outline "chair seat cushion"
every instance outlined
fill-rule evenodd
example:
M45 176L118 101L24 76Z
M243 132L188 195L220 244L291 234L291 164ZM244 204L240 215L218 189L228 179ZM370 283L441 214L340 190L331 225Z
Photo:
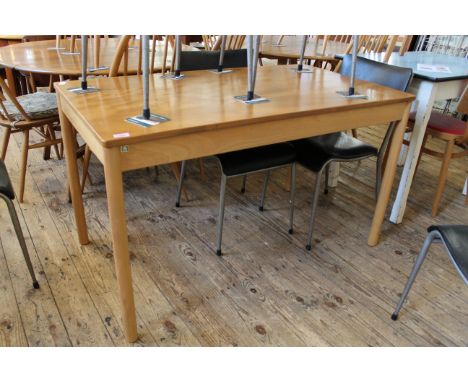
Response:
M437 230L441 235L445 244L448 249L453 260L464 277L466 283L468 279L468 225L439 225L437 226L432 226L428 228L429 232Z
M379 151L375 147L367 144L345 133L340 132L314 137L308 138L292 142L295 147L299 163L315 172L319 172L323 167L327 163L331 160L356 160L377 155Z
M10 199L14 199L14 193L12 185L5 165L3 161L3 160L0 159L0 193L1 193L5 195Z
M266 169L289 164L294 162L296 158L295 149L290 143L282 143L272 145L264 146L232 152L216 155L220 162L223 173L227 176L233 176Z
M53 93L37 92L35 93L27 94L16 98L19 103L31 119L35 120L48 118L58 115L58 110L56 94ZM24 120L23 116L11 101L7 100L4 103L6 109L10 116L16 121Z
M459 136L463 136L466 128L466 122L446 114L441 113L436 111L432 111L428 124L427 129L445 133ZM411 112L409 118L409 123L410 127L413 127L415 119L415 112Z

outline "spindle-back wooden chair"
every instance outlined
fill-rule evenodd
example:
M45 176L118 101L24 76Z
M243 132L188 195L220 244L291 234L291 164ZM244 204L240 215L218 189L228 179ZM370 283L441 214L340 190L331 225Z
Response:
M45 93L33 93L15 97L6 82L0 77L0 125L5 129L0 154L1 160L5 159L11 134L22 132L23 134L22 153L20 167L20 183L18 199L23 203L28 155L29 150L39 148L48 148L53 147L58 159L61 159L62 154L57 145L62 143L62 139L56 137L55 130L58 126L59 120L55 94ZM43 139L35 143L30 143L30 131L37 133Z
M205 50L219 50L221 46L222 39L222 35L203 35L203 41L205 46ZM225 49L230 50L241 49L244 43L246 35L228 35L226 39L226 44Z
M432 111L423 140L418 166L422 153L427 154L438 159L442 162L436 191L432 205L432 216L437 216L442 196L445 186L448 174L449 165L451 160L468 156L468 122L437 111ZM463 115L468 115L468 85L459 100L457 107L457 112ZM426 147L427 140L429 136L446 142L444 153L430 148ZM409 122L409 131L411 131L414 124L415 115L411 112ZM409 141L404 140L404 144L409 145ZM468 205L468 193L465 202Z

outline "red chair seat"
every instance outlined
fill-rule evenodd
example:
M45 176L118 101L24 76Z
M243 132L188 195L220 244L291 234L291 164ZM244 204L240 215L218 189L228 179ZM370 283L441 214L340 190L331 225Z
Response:
M427 128L440 132L459 136L463 136L466 128L466 122L463 121L446 114L441 113L436 111L432 111L428 124ZM411 112L409 118L409 124L412 128L414 123L415 117L415 112Z

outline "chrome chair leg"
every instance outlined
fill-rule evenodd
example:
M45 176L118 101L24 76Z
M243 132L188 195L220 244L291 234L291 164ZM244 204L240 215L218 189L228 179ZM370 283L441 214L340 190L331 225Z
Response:
M325 183L324 194L328 194L329 192L329 181L330 169L331 163L329 163L326 165L325 172Z
M396 308L394 312L391 317L392 320L397 321L399 313L408 294L423 263L425 259L430 246L435 239L439 238L438 232L433 231L428 234L425 240L422 248L417 258L403 292Z
M392 122L389 126L387 130L377 156L376 167L376 176L375 195L375 199L377 200L381 188L382 172L383 163L384 159L387 149L396 127L396 123Z
M291 176L290 193L290 197L289 204L290 202L289 221L289 231L288 229L289 234L293 234L293 230L294 208L295 197L296 185L296 163L293 163L291 167Z
M222 254L221 247L223 227L224 212L225 204L225 194L226 190L227 176L223 174L222 173L220 189L220 194L219 213L217 225L217 238L216 255L221 256Z
M246 187L247 175L244 175L243 178L241 190L241 193L245 193L246 189Z
M323 171L323 167L316 175L316 179L313 198L311 214L310 221L308 236L308 240L307 242L306 249L310 251L312 247L312 238L314 227L315 218L318 201L319 196L320 192L320 184L321 176Z
M18 240L23 253L24 258L26 263L33 282L34 289L38 289L40 287L35 275L35 274L30 258L19 220L13 203L9 198L2 194L0 194L0 197L5 200Z
M186 166L187 161L183 160L181 166L180 178L177 193L176 202L175 206L178 207L180 207L180 201L183 184L184 176L185 176Z
M260 203L259 207L259 211L263 211L264 209L264 204L266 193L271 171L267 170L266 173L264 181L263 189L262 191Z

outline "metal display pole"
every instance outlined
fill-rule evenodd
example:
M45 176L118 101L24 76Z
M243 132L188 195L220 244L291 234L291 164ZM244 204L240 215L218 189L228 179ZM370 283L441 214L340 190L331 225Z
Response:
M150 110L149 101L149 79L150 53L149 55L150 36L148 35L141 36L142 42L142 61L143 83L143 108L142 115L139 115L125 119L129 122L146 128L154 126L159 124L163 122L169 121L169 118L156 114L152 114Z
M298 72L296 73L310 73L314 72L312 70L308 68L304 68L303 65L305 53L306 48L308 40L308 35L304 35L303 38L303 42L301 48L300 57L299 62L297 68L291 70Z
M355 78L357 59L358 47L359 41L359 37L356 35L354 35L353 38L352 60L351 73L351 78L350 82L349 93L348 95L351 96L355 94Z
M83 91L87 90L87 61L88 43L88 39L86 35L82 35L82 53L81 58L82 58L81 62L82 66L81 87Z
M143 71L143 86L144 90L143 95L143 119L149 120L151 115L149 105L149 36L145 34L142 38L142 49Z
M218 73L223 72L223 67L225 50L226 42L226 35L223 35L222 38L220 53L218 68Z
M213 70L210 70L212 73L219 74L229 73L233 71L224 69L224 64L225 50L226 45L227 37L228 36L224 35L222 36L221 37L221 43L220 50L219 61L217 69Z
M337 93L347 98L352 98L365 99L369 98L363 94L356 93L355 88L355 80L357 61L357 57L359 46L359 36L354 34L353 39L352 60L351 64L350 83L348 90L342 91L338 91Z
M247 74L248 86L247 95L235 96L235 98L249 104L264 102L268 102L269 99L254 94L258 62L260 40L260 36L247 35L247 65L248 63Z
M161 77L175 80L179 80L183 78L184 78L184 74L181 73L181 68L180 64L182 47L181 39L181 35L176 35L175 40L175 68L174 72L167 75L164 75Z
M80 94L85 93L95 92L99 90L98 88L94 87L88 86L87 79L87 71L88 36L86 35L82 35L81 40L81 87L77 88L72 88L68 89L69 91Z

